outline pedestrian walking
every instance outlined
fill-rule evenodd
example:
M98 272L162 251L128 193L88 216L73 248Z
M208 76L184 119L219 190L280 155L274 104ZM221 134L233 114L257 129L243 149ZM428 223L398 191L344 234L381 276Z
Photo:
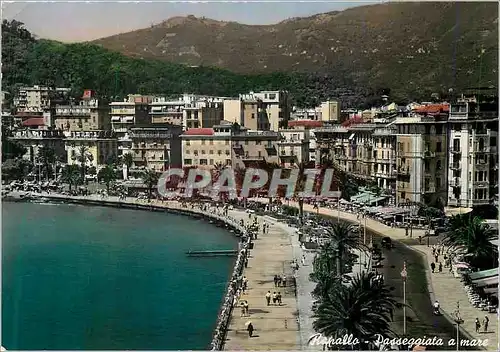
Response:
M249 323L247 327L247 330L250 338L251 336L252 338L253 334L254 328L252 324L253 323Z
M244 301L244 304L245 316L249 316L249 306L248 301Z
M282 279L283 287L286 287L287 283L286 279L288 278L284 275Z
M435 262L438 262L439 260L438 261L439 257L438 259L439 256L437 254L433 257L435 257Z
M271 297L271 293L272 292L268 291L265 296L267 304L268 307L270 304Z
M483 332L486 333L488 332L488 328L489 320L488 316L485 316L483 321L483 325L484 329Z
M481 325L479 320L477 317L475 320L475 327L476 333L480 333L480 329Z
M435 264L433 261L430 265L431 267L432 273L436 272L435 271Z
M272 299L274 306L277 302L277 294L275 291L272 296Z
M303 256L301 259L302 266L305 266L305 259Z
M441 262L439 262L438 271L441 273L443 269L443 266Z
M277 301L279 306L281 306L282 302L282 296L280 292L278 292L277 297Z

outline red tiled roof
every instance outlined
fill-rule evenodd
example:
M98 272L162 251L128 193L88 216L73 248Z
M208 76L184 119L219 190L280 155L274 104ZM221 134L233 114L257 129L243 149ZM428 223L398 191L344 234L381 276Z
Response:
M35 117L33 118L29 118L21 123L24 126L42 126L46 123L44 123L44 118L42 117Z
M314 120L295 120L293 121L289 121L288 124L291 127L299 126L310 127L321 127L323 126L323 122L322 121Z
M431 104L422 107L416 108L415 111L419 113L434 113L445 112L449 112L449 105L447 104Z
M184 135L194 135L209 136L214 134L214 130L211 128L191 128L184 132Z

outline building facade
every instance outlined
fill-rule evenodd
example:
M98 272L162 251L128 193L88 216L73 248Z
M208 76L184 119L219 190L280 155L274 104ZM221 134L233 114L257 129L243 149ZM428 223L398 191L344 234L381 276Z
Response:
M131 151L134 163L133 169L151 169L160 172L164 171L171 167L177 167L181 166L181 148L180 135L182 130L181 126L175 125L165 125L163 124L159 126L137 127L130 129L129 135L131 142Z
M281 166L288 168L296 166L300 164L306 165L310 160L309 156L310 130L306 129L285 129L279 131L280 135L280 139L277 143L280 162Z
M181 136L182 144L182 151L183 167L190 166L200 166L209 168L213 168L217 165L229 165L233 167L239 167L243 168L250 165L273 164L279 164L277 148L277 143L279 136L278 132L262 131L250 131L236 124L227 124L223 125L218 125L211 128L192 129L187 131Z
M422 203L438 207L446 205L447 193L447 137L447 123L448 111L431 115L418 114L413 117L397 118L395 124L397 129L396 142L396 165L397 179L396 204L400 205Z
M107 130L111 130L111 125L109 113L109 108L107 103L101 101L95 96L95 92L91 90L85 90L81 100L76 103L68 105L56 105L54 111L52 118L51 125L59 129L67 131L84 131Z
M498 104L496 99L483 100L475 96L463 96L451 106L449 121L449 141L447 146L449 163L448 172L449 183L448 188L448 202L449 206L468 207L490 204L498 192Z
M67 160L68 164L74 164L78 165L82 164L78 160L82 151L82 147L84 147L86 160L86 165L89 167L94 167L98 170L105 165L108 161L116 158L117 154L117 139L115 133L111 131L104 131L71 132L64 132L65 136L65 147L67 155Z
M26 148L26 152L23 158L32 162L36 162L40 148L48 148L54 150L55 157L62 162L67 162L67 157L65 151L65 144L64 139L65 137L62 131L58 130L34 130L27 129L23 130L19 130L15 132L11 139L21 144Z

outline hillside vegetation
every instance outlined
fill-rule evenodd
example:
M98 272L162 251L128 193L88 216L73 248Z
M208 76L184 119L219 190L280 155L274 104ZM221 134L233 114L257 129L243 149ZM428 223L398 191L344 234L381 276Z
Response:
M219 21L191 16L174 18L148 28L101 39L94 42L106 48L134 57L151 58L190 65L214 66L242 73L296 72L321 73L333 77L337 84L352 83L354 87L388 87L404 96L412 96L423 90L446 91L450 88L496 85L498 77L498 4L494 2L393 2L366 6L355 7L343 11L320 14L305 18L294 18L272 25L259 26Z

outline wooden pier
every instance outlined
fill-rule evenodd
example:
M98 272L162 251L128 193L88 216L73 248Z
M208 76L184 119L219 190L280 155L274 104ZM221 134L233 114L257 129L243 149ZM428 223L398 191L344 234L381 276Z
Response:
M237 250L204 250L202 251L189 251L185 254L190 257L211 257L224 256L228 256L232 257L237 256L238 252Z

